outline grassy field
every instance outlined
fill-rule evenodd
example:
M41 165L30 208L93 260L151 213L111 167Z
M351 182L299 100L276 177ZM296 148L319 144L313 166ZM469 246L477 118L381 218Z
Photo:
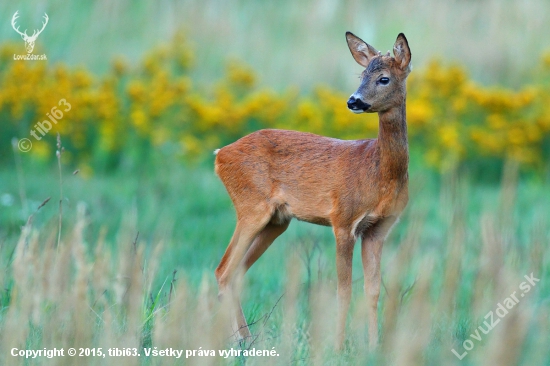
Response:
M550 58L547 25L550 21L550 8L544 0L505 1L356 1L316 0L267 2L238 0L41 1L20 0L0 3L0 225L0 365L530 365L550 365L550 257L546 248L550 240ZM408 35L414 68L409 78L407 111L410 152L410 203L384 245L379 313L380 345L373 353L367 349L366 314L359 245L354 256L353 295L344 352L334 352L336 301L335 243L331 229L295 221L247 274L242 285L243 305L253 336L241 343L231 335L228 314L218 301L214 272L231 237L236 220L231 201L213 170L213 150L259 128L295 129L345 139L375 137L378 131L377 115L354 115L346 108L346 99L357 87L360 67L354 63L343 37L348 29L385 53L400 31ZM45 11L51 20L36 42L35 54L47 53L48 62L14 61L12 54L24 53L24 44L8 21L19 10L21 29L36 27ZM27 359L12 353L63 347L64 357ZM44 120L53 127L40 138L31 135ZM46 116L62 109L62 100L72 105L56 122ZM181 358L150 353L168 349L182 351ZM275 356L242 355L252 350L273 351ZM22 138L33 142L29 153L17 147ZM56 139L61 139L65 151L56 159ZM224 358L219 351L241 351ZM66 355L73 346L78 356Z
M372 355L367 352L360 261L356 252L354 264L354 295L346 350L341 356L330 350L335 309L335 248L331 229L295 222L246 275L243 297L244 311L252 325L253 341L240 345L223 333L227 320L216 299L217 288L213 273L232 233L235 217L225 190L210 168L188 169L173 161L161 168L86 178L71 174L74 167L63 168L63 231L61 245L57 246L59 182L57 168L45 169L23 159L19 175L15 166L0 172L2 259L2 271L1 356L4 364L23 362L8 355L11 348L78 347L128 348L167 347L186 350L248 349L276 350L280 357L232 357L228 359L192 356L186 361L190 364L361 364L371 362L386 364L456 364L543 365L550 361L547 349L548 335L549 261L545 248L550 232L547 186L532 180L516 181L513 166L507 170L508 177L501 186L472 184L470 177L449 175L442 177L417 170L411 173L411 203L386 243L383 256L383 290L381 296L381 349ZM470 338L487 314L521 285L531 273L540 280L503 319L501 324L479 341ZM128 364L177 364L172 358L144 357L123 359ZM45 198L53 198L34 215L32 231L19 239L20 228ZM475 346L460 362L450 349L464 353L463 341L470 339ZM118 364L122 358L90 358L86 362Z

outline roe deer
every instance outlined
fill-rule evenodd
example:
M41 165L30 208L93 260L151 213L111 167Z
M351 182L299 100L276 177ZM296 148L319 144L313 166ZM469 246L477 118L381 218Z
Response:
M378 341L377 305L379 297L381 277L380 264L383 241L408 202L408 147L406 117L406 78L410 71L411 52L404 34L399 34L393 49L394 57L382 54L348 31L346 37L349 49L357 63L366 68L362 73L360 86L347 102L348 107L353 113L377 112L379 116L379 134L377 139L346 141L301 132L270 129L254 132L216 151L215 170L228 192L236 210L237 222L233 236L215 272L221 298L229 301L234 316L233 323L242 337L249 337L250 333L240 305L238 293L233 287L235 274L243 275L287 228L292 218L320 225L332 226L336 241L337 288L338 308L336 348L342 348L345 336L345 326L351 295L353 249L357 238L361 237L364 288L368 305L369 346L374 347Z

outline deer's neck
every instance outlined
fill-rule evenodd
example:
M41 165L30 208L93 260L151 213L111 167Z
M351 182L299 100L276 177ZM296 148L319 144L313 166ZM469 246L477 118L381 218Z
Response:
M380 155L380 172L383 179L406 179L408 170L409 157L406 118L406 110L405 101L399 106L384 112L379 112L379 128L378 143Z

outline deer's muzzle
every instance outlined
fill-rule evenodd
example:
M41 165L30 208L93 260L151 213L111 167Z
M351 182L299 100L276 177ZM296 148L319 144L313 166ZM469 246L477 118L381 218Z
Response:
M371 106L370 104L363 102L360 98L356 98L353 94L347 102L347 105L349 109L355 113L359 113L366 112Z

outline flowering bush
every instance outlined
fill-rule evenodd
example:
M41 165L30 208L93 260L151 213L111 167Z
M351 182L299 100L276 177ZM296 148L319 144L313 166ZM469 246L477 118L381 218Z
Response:
M35 123L47 119L46 114L63 98L71 103L71 112L64 115L61 122L51 128L61 134L67 153L66 157L91 167L97 164L117 165L124 154L135 152L143 154L152 149L164 149L187 160L199 159L219 147L260 128L278 128L298 130L346 139L376 137L379 121L375 114L356 115L348 111L346 105L348 94L321 85L309 95L302 95L294 87L282 93L257 86L254 72L239 62L229 62L224 78L208 91L192 82L189 74L193 64L193 53L181 35L177 35L171 45L154 50L134 69L121 60L114 60L110 71L104 77L94 77L87 70L59 65L46 68L45 63L12 61L13 47L5 44L0 51L0 156L8 156L11 138L28 137ZM463 68L456 66L445 67L434 61L423 70L415 70L409 77L407 110L411 148L420 152L427 163L435 168L445 170L461 164L474 164L483 160L500 162L506 159L513 159L532 169L542 169L550 154L550 89L549 84L550 56L544 56L536 80L518 90L482 86L469 79ZM32 140L33 146L29 154L40 159L50 154L54 145L51 139Z

